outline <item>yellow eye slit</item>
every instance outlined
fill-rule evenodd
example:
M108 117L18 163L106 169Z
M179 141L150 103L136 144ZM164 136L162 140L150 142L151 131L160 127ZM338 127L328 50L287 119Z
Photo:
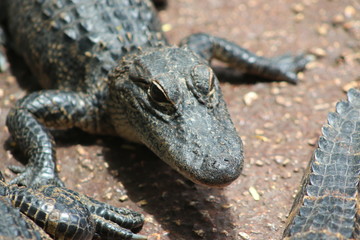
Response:
M151 85L149 89L149 94L153 100L159 103L167 103L174 104L172 100L171 100L166 92L158 81L154 80Z

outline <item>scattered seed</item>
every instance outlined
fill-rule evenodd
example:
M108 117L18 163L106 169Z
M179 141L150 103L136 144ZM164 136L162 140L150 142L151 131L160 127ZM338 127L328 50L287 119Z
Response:
M149 203L145 200L141 200L136 203L136 204L140 206L144 206L148 204Z
M167 32L171 30L172 30L172 25L170 24L163 24L162 26L162 30L163 32Z
M233 207L233 204L223 204L221 207L225 209L229 209L229 208Z
M312 47L309 51L309 53L321 58L321 57L325 57L327 54L325 50L321 48L317 47L313 48Z
M352 88L358 88L360 85L360 79L358 80L352 81L350 82L345 84L342 88L344 92L348 92L348 90L350 90Z
M255 137L260 140L264 142L269 142L270 140L270 139L262 135L256 135Z
M323 103L315 105L314 105L313 109L318 111L323 110L329 109L331 105L328 103Z
M256 187L252 187L252 185L249 189L249 192L255 201L256 201L260 200L260 196L258 192L255 188Z

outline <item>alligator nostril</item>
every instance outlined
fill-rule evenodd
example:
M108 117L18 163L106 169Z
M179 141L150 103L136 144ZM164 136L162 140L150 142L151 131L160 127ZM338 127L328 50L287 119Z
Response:
M205 158L201 166L200 173L201 181L205 184L215 186L221 186L226 185L230 183L238 177L241 171L242 165L242 158L240 157L238 158L230 156L221 156L216 158L210 157Z

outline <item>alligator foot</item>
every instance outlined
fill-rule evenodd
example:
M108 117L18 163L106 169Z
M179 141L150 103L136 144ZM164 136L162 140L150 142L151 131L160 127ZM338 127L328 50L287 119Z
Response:
M50 185L41 186L37 188L32 187L28 188L11 185L6 184L0 171L0 200L5 199L11 200L12 206L20 210L25 215L22 215L33 228L31 228L35 235L45 236L44 231L54 239L74 239L81 240L99 238L104 239L147 240L146 236L135 233L140 230L144 222L144 218L142 214L136 212L125 208L118 208L96 200L80 193L74 191L67 188ZM22 226L12 226L15 230L12 232L23 232L28 230ZM10 219L0 218L0 226L4 226L5 222ZM3 209L0 201L0 215L5 214ZM17 216L12 216L8 216L16 219ZM3 236L0 230L0 239ZM50 238L40 238L44 240ZM7 210L6 214L10 215Z
M283 79L278 79L281 80L286 81L295 84L298 82L297 73L305 69L307 63L308 63L315 60L315 56L307 54L302 54L295 56L291 56L293 55L285 54L287 55L283 55L269 59L273 68L275 69L279 69L280 72Z
M19 175L10 181L10 184L15 184L17 185L37 188L37 187L45 185L53 185L61 187L65 186L64 185L64 183L59 179L57 175L54 176L53 172L47 172L46 169L42 171L39 172L35 167L30 164L29 163L26 167L22 166L17 166L13 165L7 167L13 172L19 174Z
M214 58L226 63L246 74L257 76L275 81L284 81L296 84L297 82L297 72L298 72L304 69L307 63L315 59L315 56L303 54L296 56L284 55L279 57L269 58L259 56L241 47L236 44L225 39L213 36L203 33L196 34L193 34L181 41L180 46L186 46L208 61Z

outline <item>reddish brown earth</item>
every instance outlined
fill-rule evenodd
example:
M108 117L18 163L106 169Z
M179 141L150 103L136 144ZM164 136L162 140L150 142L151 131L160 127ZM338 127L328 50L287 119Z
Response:
M246 162L243 173L234 183L223 189L212 189L192 184L167 166L145 148L114 138L87 137L82 134L59 140L58 152L60 175L68 187L114 205L129 207L145 214L146 222L141 233L149 236L149 240L228 239L280 239L286 223L286 218L297 190L304 170L309 160L329 111L333 111L336 101L345 98L344 90L351 86L360 84L360 3L356 0L287 0L252 0L248 1L232 0L223 1L213 0L182 0L170 1L168 7L159 13L171 43L176 44L183 37L200 31L227 38L261 55L273 56L285 53L298 53L310 51L318 55L319 59L309 65L309 69L300 76L301 80L297 86L284 83L253 82L241 83L223 83L222 88L236 127L245 144ZM19 164L8 150L5 143L9 136L4 125L8 110L24 93L10 73L0 74L0 123L1 127L0 144L1 170L11 164ZM226 71L218 77L227 80L241 79L240 75ZM257 99L245 105L245 99L255 95ZM15 176L8 171L4 170L8 179ZM259 200L251 193L250 188L259 194Z

